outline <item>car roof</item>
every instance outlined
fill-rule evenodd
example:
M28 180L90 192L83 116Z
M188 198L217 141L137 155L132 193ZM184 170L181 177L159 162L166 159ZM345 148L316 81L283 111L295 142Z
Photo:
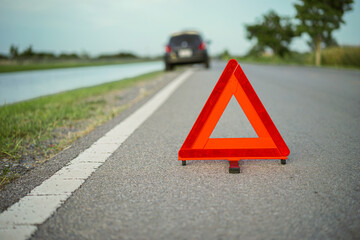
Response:
M177 32L172 34L171 37L173 37L183 35L200 35L200 33L196 31L183 31L181 32Z

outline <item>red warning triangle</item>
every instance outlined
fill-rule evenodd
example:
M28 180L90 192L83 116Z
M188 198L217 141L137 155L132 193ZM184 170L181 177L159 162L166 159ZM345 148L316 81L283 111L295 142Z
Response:
M228 63L190 132L178 153L179 160L209 160L222 159L232 161L244 159L286 159L290 152L287 146L263 105L237 61L232 58ZM228 104L233 95L241 107L258 136L258 138L210 138L211 134Z

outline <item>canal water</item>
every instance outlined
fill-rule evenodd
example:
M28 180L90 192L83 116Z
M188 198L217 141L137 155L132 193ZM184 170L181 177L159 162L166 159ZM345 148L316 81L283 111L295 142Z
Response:
M4 73L0 74L0 105L12 103L30 99L37 97L61 92L78 88L92 86L104 83L123 79L147 73L164 69L163 61L155 61L153 62L146 62L101 66L83 67L47 70L27 71L11 73Z

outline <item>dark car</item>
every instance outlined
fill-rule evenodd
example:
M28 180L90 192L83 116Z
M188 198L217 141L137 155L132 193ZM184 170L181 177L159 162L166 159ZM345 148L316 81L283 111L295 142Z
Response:
M172 70L175 65L201 63L205 64L205 68L209 68L209 59L207 51L206 44L198 32L194 31L186 31L172 34L169 41L168 46L166 44L164 61L165 61L166 70Z

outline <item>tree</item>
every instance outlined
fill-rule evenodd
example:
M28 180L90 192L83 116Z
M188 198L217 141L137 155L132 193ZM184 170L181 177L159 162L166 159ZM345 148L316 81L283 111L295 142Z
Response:
M260 44L256 44L248 51L247 56L255 56L257 57L261 55L265 52L265 47L263 46L258 45Z
M22 52L20 56L23 58L28 59L32 58L35 54L33 50L32 51L32 46L30 45L29 47Z
M59 59L67 59L65 60L70 59L79 59L80 57L75 53L62 53L59 55Z
M10 48L9 53L10 51L10 58L13 59L17 59L19 55L18 49L19 48L13 45L11 45Z
M284 57L285 54L290 52L289 47L292 40L295 35L295 28L288 17L281 17L277 15L274 11L270 11L268 14L264 15L262 21L256 24L252 25L246 25L247 34L247 38L251 40L251 39L256 38L257 40L256 46L253 47L253 50L259 50L264 49L267 47L271 48L274 54Z
M5 54L0 54L0 60L5 60L9 59L8 56L4 55Z
M324 43L325 48L330 47L339 46L336 40L336 39L331 36L323 40L323 45ZM307 42L307 43L313 52L314 51L316 50L316 46L314 41L310 40L308 41Z
M336 42L332 36L332 32L340 27L340 23L344 23L343 16L346 11L350 11L352 7L353 0L298 0L301 2L294 5L297 11L296 18L300 20L300 23L297 27L297 34L307 33L311 39L310 47L315 48L316 63L317 67L321 65L321 43L326 43L324 44L329 45Z
M226 48L221 54L220 52L219 58L224 60L228 60L232 57L231 56L228 50Z

